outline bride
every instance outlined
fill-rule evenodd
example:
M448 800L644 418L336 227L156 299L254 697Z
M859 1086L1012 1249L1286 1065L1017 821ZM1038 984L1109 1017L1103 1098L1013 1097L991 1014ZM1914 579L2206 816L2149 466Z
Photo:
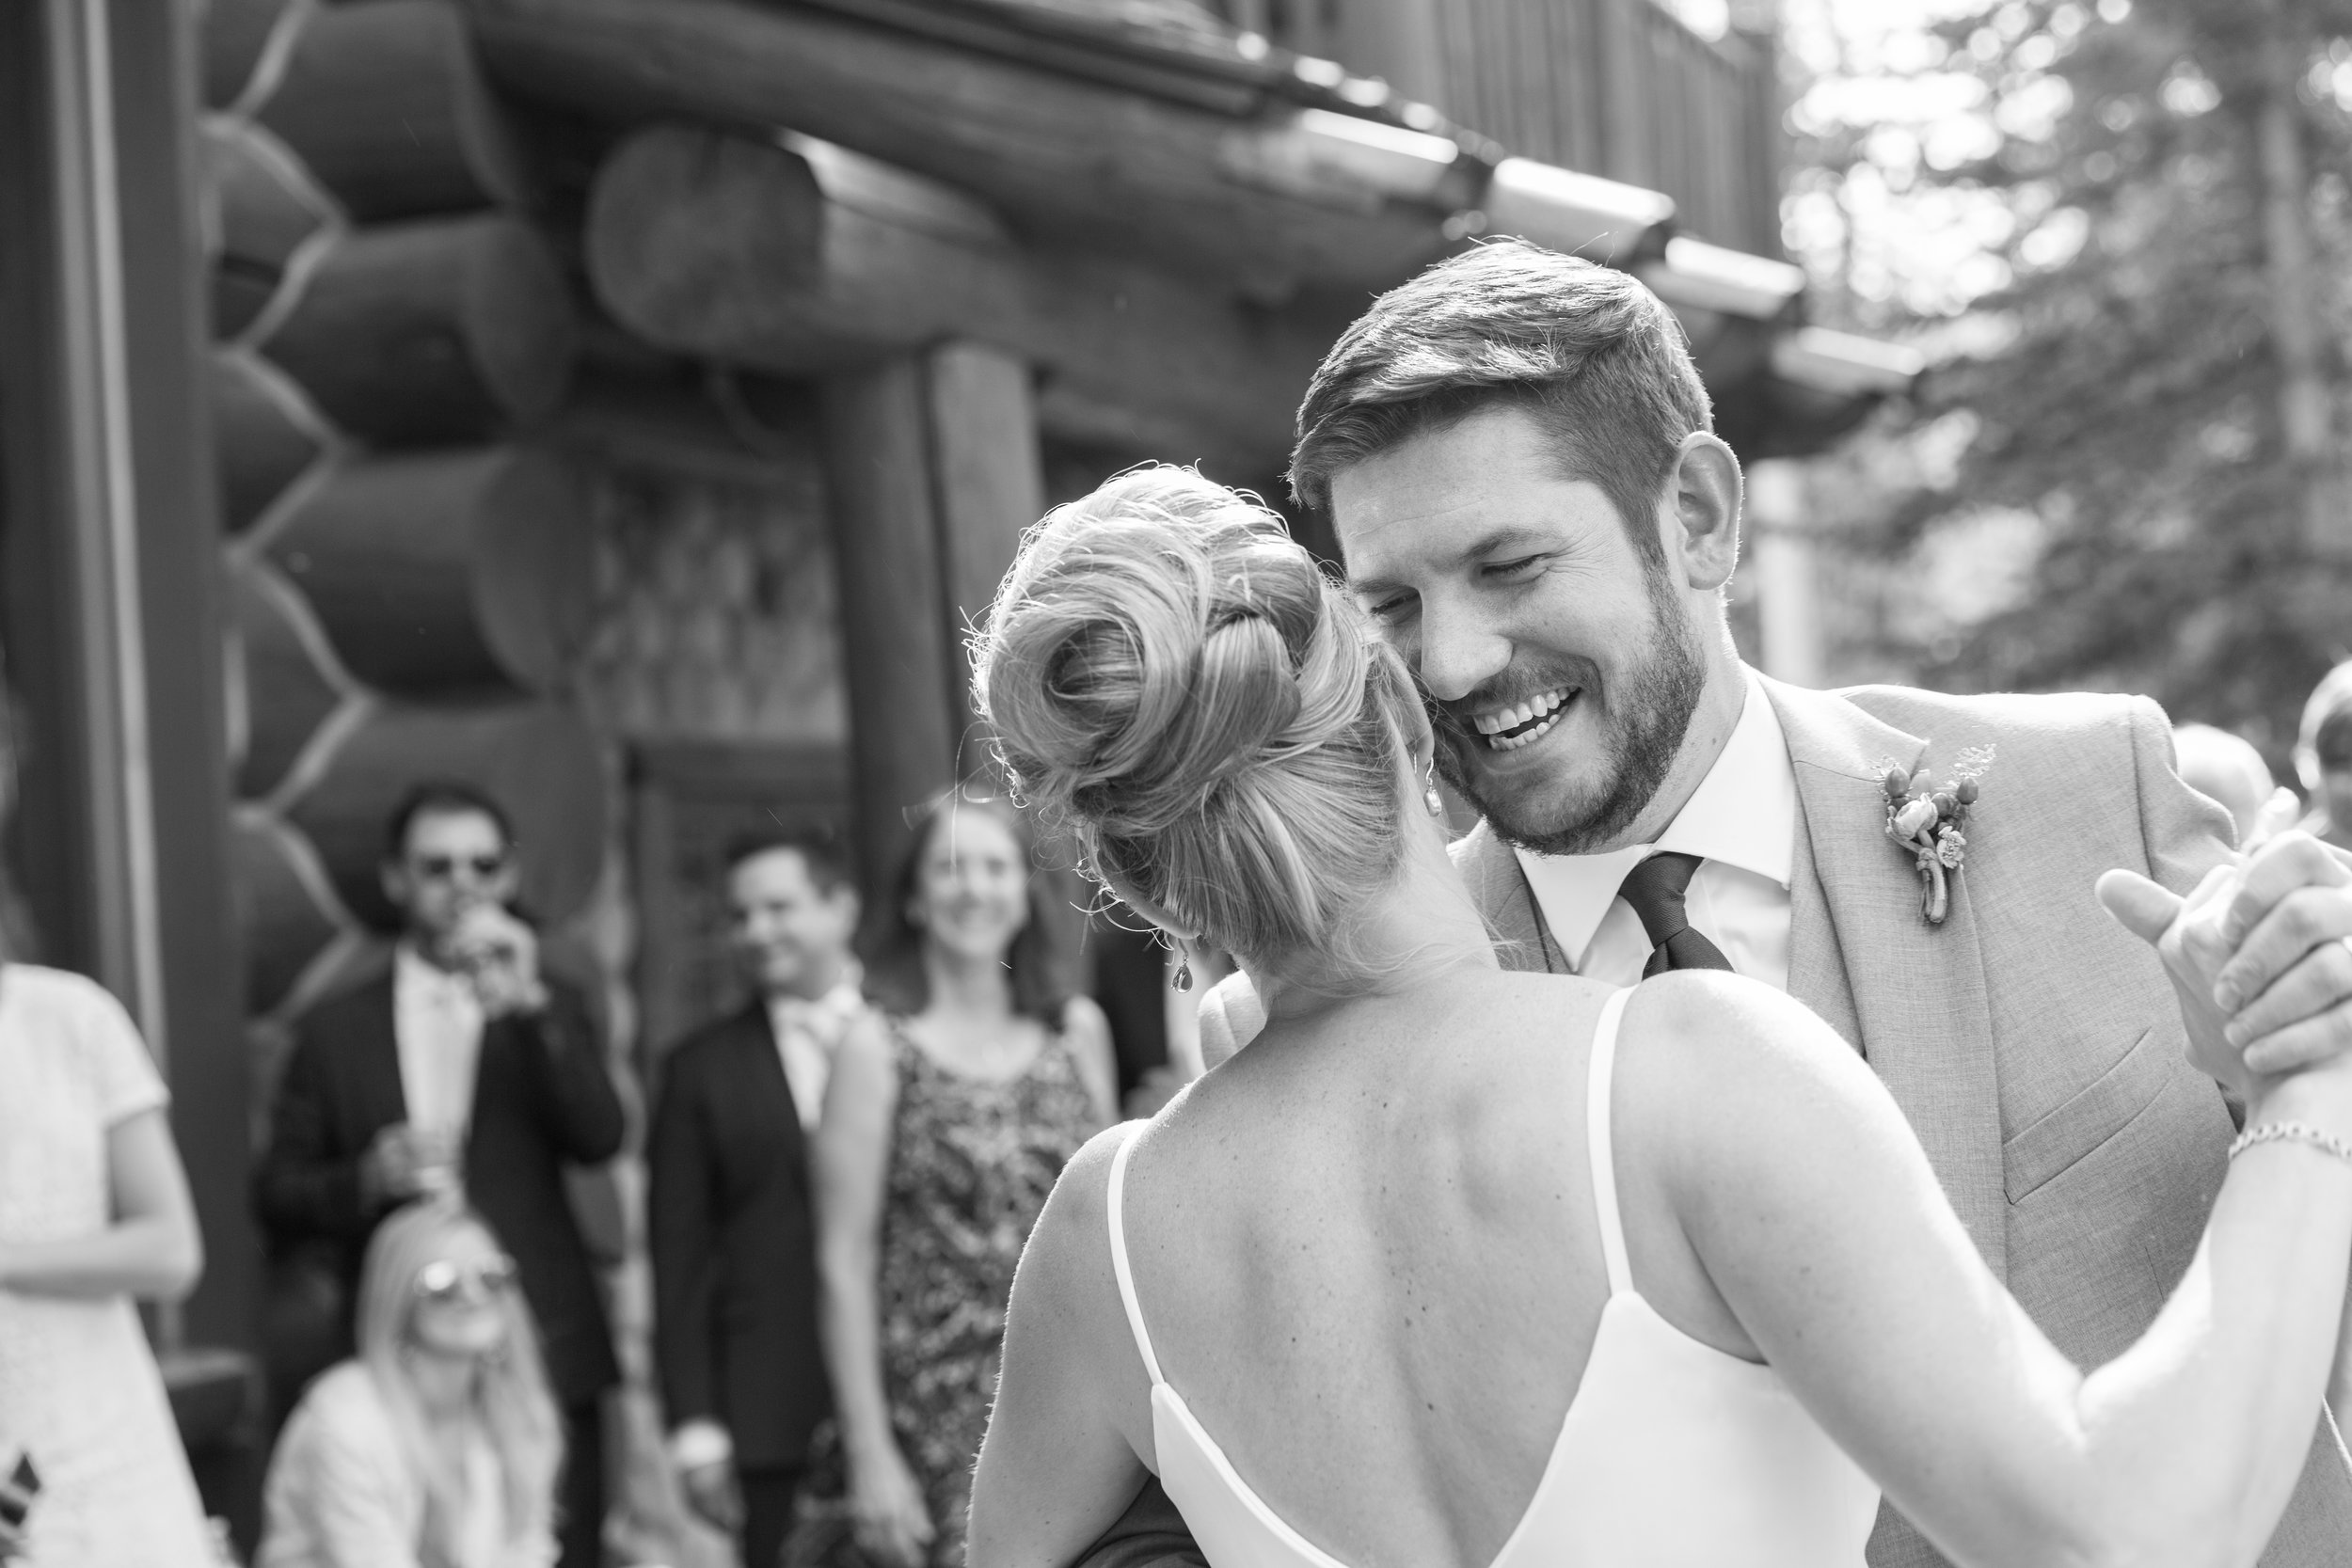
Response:
M1882 1490L1956 1564L2254 1563L2312 1447L2352 1259L2352 1069L2248 1083L2237 1062L2199 1064L2247 1094L2249 1128L2292 1127L2236 1158L2185 1281L2138 1344L2088 1373L2055 1351L1980 1260L1894 1101L1821 1021L1769 988L1723 974L1670 973L1632 990L1502 971L1423 797L1431 734L1407 674L1269 514L1187 471L1131 473L1051 516L1025 541L978 650L977 692L1028 802L1073 829L1104 885L1180 940L1233 951L1266 1003L1264 1032L1152 1119L1099 1135L1064 1172L1021 1262L969 1528L975 1568L1041 1568L1075 1561L1156 1473L1214 1568L1860 1567ZM2183 918L2211 921L2229 890L2207 887Z

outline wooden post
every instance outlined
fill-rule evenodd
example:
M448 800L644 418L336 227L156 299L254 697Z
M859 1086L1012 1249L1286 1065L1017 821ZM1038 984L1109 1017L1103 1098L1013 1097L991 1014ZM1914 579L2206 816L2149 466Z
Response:
M828 378L823 389L824 445L839 578L844 664L852 710L851 749L858 868L871 906L878 906L909 845L906 813L954 781L959 711L948 677L953 654L947 640L926 368L921 356L907 356Z
M1008 354L975 342L951 342L931 352L928 371L944 581L957 655L963 638L983 617L1016 553L1021 535L1044 510L1037 416L1028 364ZM957 692L968 702L968 664L959 657L951 666ZM969 776L981 759L968 754L959 757L959 771ZM968 733L963 752L974 751Z
M229 866L215 525L203 397L206 383L193 94L196 71L188 7L50 1L0 8L0 612L30 723L17 847L47 960L97 975L125 1002L148 1037L172 1090L172 1120L206 1242L206 1271L193 1297L153 1320L169 1376L190 1365L172 1354L184 1339L250 1344L253 1249L246 1197L249 1113ZM209 1504L250 1533L257 1499L258 1456L198 1441L191 1455Z

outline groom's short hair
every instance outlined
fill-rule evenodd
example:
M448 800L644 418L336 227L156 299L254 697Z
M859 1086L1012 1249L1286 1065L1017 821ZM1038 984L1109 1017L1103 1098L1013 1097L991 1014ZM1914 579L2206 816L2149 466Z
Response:
M1323 359L1299 411L1290 479L1295 497L1312 511L1328 511L1330 481L1341 470L1425 432L1445 428L1486 407L1518 407L1534 416L1549 434L1563 467L1598 485L1616 506L1645 560L1662 565L1662 548L1648 519L1685 436L1713 428L1710 404L1677 318L1632 276L1518 241L1498 241L1441 261L1380 297Z

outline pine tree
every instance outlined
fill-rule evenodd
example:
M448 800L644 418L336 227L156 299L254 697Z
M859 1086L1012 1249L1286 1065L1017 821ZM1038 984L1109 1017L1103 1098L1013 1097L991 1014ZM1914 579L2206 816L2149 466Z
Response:
M1936 28L1940 72L1970 72L1984 86L1989 149L1948 168L1918 167L1920 189L1995 194L2017 221L2000 251L2011 279L1968 308L1984 348L1940 367L1907 425L1874 437L1899 445L1932 430L1964 436L1947 471L1849 528L1844 539L1899 578L1938 537L1994 512L2019 520L2031 537L2030 568L2011 605L1953 634L1915 636L1898 614L1877 630L1878 654L1928 684L1957 689L2096 688L2151 692L2176 716L2231 723L2281 752L2304 693L2352 641L2352 526L2342 483L2344 270L2352 254L2344 177L2352 149L2352 47L2346 6L2316 0L2013 0ZM1848 473L1868 472L1867 451L1844 458Z

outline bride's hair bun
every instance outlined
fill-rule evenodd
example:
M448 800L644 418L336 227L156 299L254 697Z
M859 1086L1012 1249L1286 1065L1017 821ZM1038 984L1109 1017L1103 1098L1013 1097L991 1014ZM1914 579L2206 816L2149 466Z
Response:
M1418 701L1395 655L1368 638L1356 611L1270 511L1185 468L1156 467L1129 471L1032 528L974 645L977 706L992 723L1015 790L1046 820L1074 829L1089 863L1115 892L1149 902L1213 942L1264 964L1311 949L1337 957L1350 911L1394 874L1401 847L1398 751L1406 705Z

